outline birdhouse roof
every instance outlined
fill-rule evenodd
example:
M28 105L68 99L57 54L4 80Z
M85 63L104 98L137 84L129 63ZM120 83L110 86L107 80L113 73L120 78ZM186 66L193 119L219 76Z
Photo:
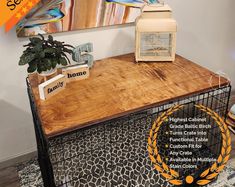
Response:
M169 5L165 4L164 5L158 4L153 4L149 5L145 5L142 10L144 12L171 12L172 10Z

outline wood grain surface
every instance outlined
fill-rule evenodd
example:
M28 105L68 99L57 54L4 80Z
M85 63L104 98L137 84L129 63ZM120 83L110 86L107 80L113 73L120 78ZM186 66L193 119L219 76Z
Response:
M91 70L89 79L68 83L65 89L53 97L45 101L39 99L38 88L38 80L36 74L30 75L29 78L36 104L39 114L44 132L49 137L57 135L110 119L121 116L153 106L159 105L169 101L175 99L206 90L219 86L218 76L212 72L180 56L176 56L175 62L138 63L134 63L134 54L119 56L97 61ZM221 85L228 84L227 79L221 78ZM213 83L208 83L211 78Z

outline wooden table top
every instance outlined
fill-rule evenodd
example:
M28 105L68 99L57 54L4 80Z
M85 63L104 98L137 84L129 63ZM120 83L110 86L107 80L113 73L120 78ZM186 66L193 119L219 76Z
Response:
M90 71L90 77L84 80L68 83L65 89L46 101L40 100L38 89L38 77L35 73L29 76L29 80L36 105L45 135L49 137L57 135L90 125L117 117L121 116L157 105L162 104L170 100L179 98L219 86L218 76L212 72L182 57L177 55L174 62L137 63L134 63L134 54L129 54L105 59L97 61L94 66ZM221 85L228 84L227 79L221 78ZM212 75L212 83L208 84Z

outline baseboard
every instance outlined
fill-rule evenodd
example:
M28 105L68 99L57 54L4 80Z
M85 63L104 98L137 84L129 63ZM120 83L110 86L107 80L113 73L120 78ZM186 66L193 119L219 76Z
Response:
M30 152L22 155L17 156L13 158L11 158L7 160L1 161L0 164L0 170L4 168L5 168L17 165L18 164L29 160L35 157L36 155L37 157L37 151L32 151L34 152Z

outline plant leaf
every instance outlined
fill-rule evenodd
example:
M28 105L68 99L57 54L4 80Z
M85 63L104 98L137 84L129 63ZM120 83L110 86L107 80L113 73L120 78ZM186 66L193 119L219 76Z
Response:
M31 37L33 38L29 38L30 42L35 45L43 40L39 39L41 38L35 37Z
M60 59L59 57L59 61L61 65L66 66L68 64L66 59L64 57L61 57Z
M49 70L52 69L52 63L51 59L43 59L44 65L48 71Z
M26 54L25 52L20 58L19 65L24 65L29 63L35 59L35 54L31 53Z
M36 65L32 64L34 65L29 65L28 69L27 67L27 72L30 73L34 73L32 72L36 71L37 67L37 65Z
M48 38L48 40L52 42L53 40L53 39L52 35L49 35Z
M51 54L56 53L57 50L53 48L48 48L44 49L44 52L47 53Z
M41 68L39 66L37 70L39 74L42 72Z
M63 52L60 54L65 57L67 60L70 65L70 61L66 54Z
M59 47L63 47L63 42L61 42L54 40L54 44L58 45L56 46Z
M43 35L39 33L38 35L43 39L41 40L45 40Z
M63 51L68 53L71 54L73 53L73 51L69 49L65 48L63 48Z
M41 71L46 71L47 69L48 68L44 65L42 65L41 69L43 70Z
M62 45L65 47L70 47L74 49L75 49L75 47L71 45L67 44Z
M45 52L43 51L42 50L39 54L40 58L45 58Z
M55 68L57 64L58 60L57 62L57 59L53 58L55 59L51 59L51 62L52 68Z
M47 69L47 68L44 61L40 61L40 63L38 63L38 72L41 73L42 71L46 71Z
M40 52L44 49L43 48L41 43L38 43L38 44L34 46L31 50L34 52Z

